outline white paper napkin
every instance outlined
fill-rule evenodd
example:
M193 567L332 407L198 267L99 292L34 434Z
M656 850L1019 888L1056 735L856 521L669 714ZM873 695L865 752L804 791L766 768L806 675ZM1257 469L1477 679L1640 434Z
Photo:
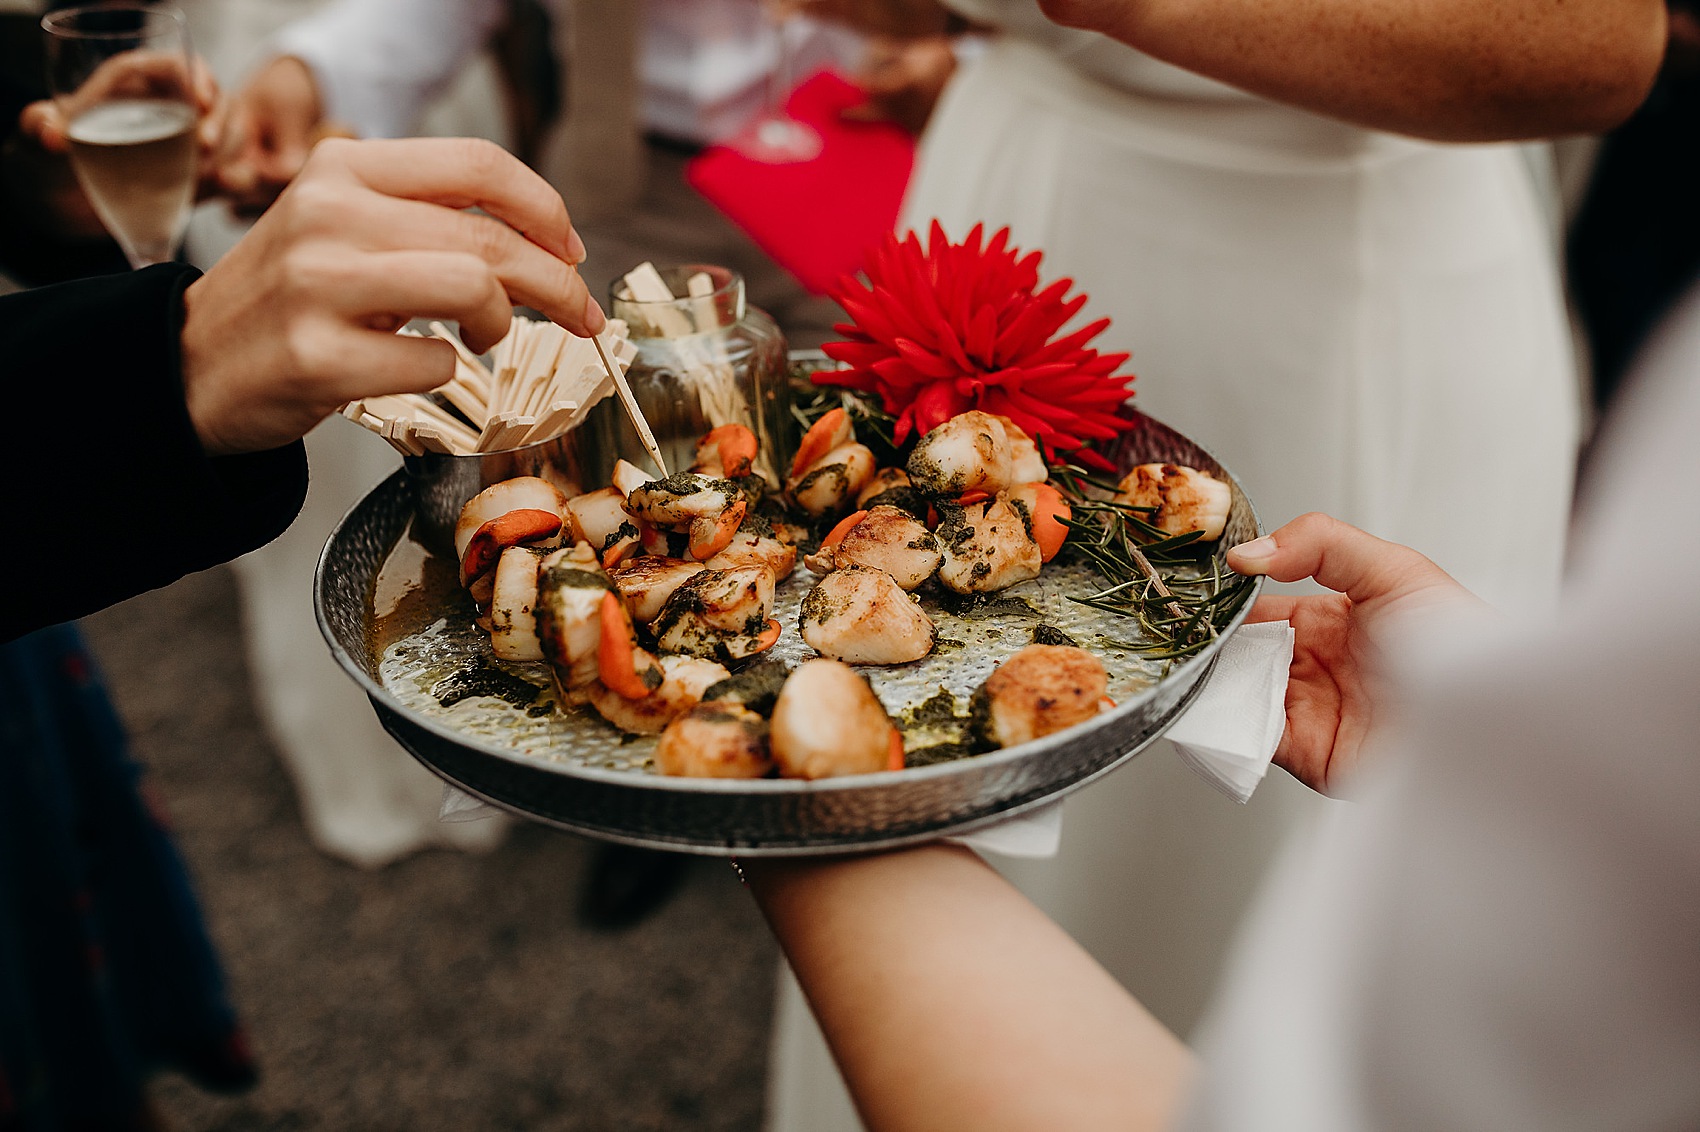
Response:
M1214 787L1241 804L1247 802L1266 773L1285 727L1285 695L1293 651L1294 630L1286 621L1244 625L1222 646L1211 678L1188 709L1165 734L1185 763Z
M949 837L944 839L982 853L988 852L1007 857L1027 859L1047 859L1055 856L1059 850L1062 830L1063 801L1059 800L1029 812L969 833Z
M500 809L445 782L443 788L438 818L439 822L467 822L480 820L503 813Z

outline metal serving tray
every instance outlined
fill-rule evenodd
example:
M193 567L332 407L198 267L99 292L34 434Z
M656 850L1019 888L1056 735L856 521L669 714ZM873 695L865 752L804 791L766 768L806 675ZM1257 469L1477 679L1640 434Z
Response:
M393 474L351 509L328 539L317 570L314 589L318 623L337 661L368 695L383 725L412 755L452 785L510 812L593 838L705 855L802 855L893 847L984 826L1051 801L1117 768L1154 741L1189 704L1212 667L1222 643L1243 623L1251 602L1245 603L1218 640L1191 657L1167 666L1161 677L1086 724L1022 746L901 771L815 781L775 779L737 781L666 777L639 769L615 769L568 757L540 757L499 736L458 726L450 714L408 702L383 683L382 657L372 643L374 592L384 562L422 516L440 509L441 470L422 467ZM1259 534L1255 509L1232 475L1202 448L1165 425L1141 415L1108 455L1122 469L1149 462L1183 463L1225 478L1234 490L1225 546ZM523 710L511 708L516 731L528 722ZM549 741L570 746L575 740L570 730Z

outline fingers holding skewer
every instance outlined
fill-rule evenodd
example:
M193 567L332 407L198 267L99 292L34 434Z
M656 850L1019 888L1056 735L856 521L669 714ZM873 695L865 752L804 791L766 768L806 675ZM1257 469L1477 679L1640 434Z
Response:
M375 251L426 248L471 255L483 262L499 281L512 303L533 307L574 333L585 335L600 331L607 321L572 264L548 252L499 219L421 201L366 194L352 202L351 215L337 220L355 227L367 247ZM468 339L468 346L481 354L505 333L505 326L489 340Z
M536 307L573 335L601 332L607 320L573 267L585 254L559 195L517 159L494 145L467 139L414 139L366 142L332 139L316 147L299 177L238 245L185 293L181 354L186 400L198 433L211 453L230 453L275 447L295 439L347 401L439 387L457 372L453 358L437 344L394 338L394 328L419 316L458 320L472 350L485 350L507 334L514 302ZM476 206L488 216L461 211Z

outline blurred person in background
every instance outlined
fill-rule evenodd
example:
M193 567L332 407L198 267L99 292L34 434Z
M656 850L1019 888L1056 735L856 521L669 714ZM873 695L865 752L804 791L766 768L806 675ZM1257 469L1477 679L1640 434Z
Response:
M211 1091L240 1091L253 1085L257 1072L186 868L109 697L96 663L74 622L18 633L23 626L9 612L0 631L0 1128L34 1131L154 1129L160 1117L145 1095L147 1078L168 1067ZM128 270L128 263L80 190L66 157L63 124L48 97L41 10L0 11L0 293ZM203 69L198 89L203 190L208 187L218 129L218 91ZM43 377L18 350L7 366L11 394ZM7 461L19 492L37 492L26 473Z
M1580 431L1580 394L1547 204L1520 140L1599 130L1627 116L1651 85L1665 28L1659 0L1629 0L1561 10L1523 0L1400 8L1343 0L1287 5L1049 0L805 0L801 10L895 33L934 33L956 21L992 31L982 54L957 66L924 133L899 227L923 230L934 217L957 239L975 224L1012 227L1012 244L1044 251L1046 277L1071 276L1112 325L1108 347L1132 350L1140 408L1200 441L1247 483L1266 523L1318 508L1394 541L1420 547L1472 589L1507 609L1544 606L1557 591ZM1069 800L1061 855L1049 862L1010 861L1004 871L1177 1033L1189 1032L1212 987L1234 925L1281 836L1326 804L1276 779L1242 812L1212 795L1160 748ZM771 1101L778 1132L849 1127L855 1121L798 993L782 989Z
M460 138L322 146L267 217L206 275L177 263L0 296L0 345L20 378L9 390L21 420L50 420L67 381L79 390L78 448L99 458L64 460L63 441L49 430L28 429L0 454L0 476L25 487L13 500L17 522L46 536L34 553L7 553L0 571L0 835L0 1127L26 1131L159 1129L145 1090L148 1077L169 1067L210 1088L242 1088L255 1073L181 861L138 785L140 773L86 651L66 621L244 553L277 536L297 515L308 486L302 435L351 397L434 388L455 365L447 345L399 338L391 332L412 317L456 318L469 342L485 349L506 333L513 303L529 304L578 334L599 330L604 318L573 269L585 253L557 194L510 156L490 144ZM64 518L94 506L103 549L66 553ZM48 125L23 143L54 146L51 107L33 106L20 119ZM487 216L461 211L476 200Z

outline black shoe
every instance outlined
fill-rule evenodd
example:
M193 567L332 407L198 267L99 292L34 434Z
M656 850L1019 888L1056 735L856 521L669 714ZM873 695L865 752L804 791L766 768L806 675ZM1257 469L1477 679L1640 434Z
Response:
M682 884L690 858L682 854L604 843L599 845L588 870L578 912L580 921L586 926L601 929L621 929L636 925L662 906Z

